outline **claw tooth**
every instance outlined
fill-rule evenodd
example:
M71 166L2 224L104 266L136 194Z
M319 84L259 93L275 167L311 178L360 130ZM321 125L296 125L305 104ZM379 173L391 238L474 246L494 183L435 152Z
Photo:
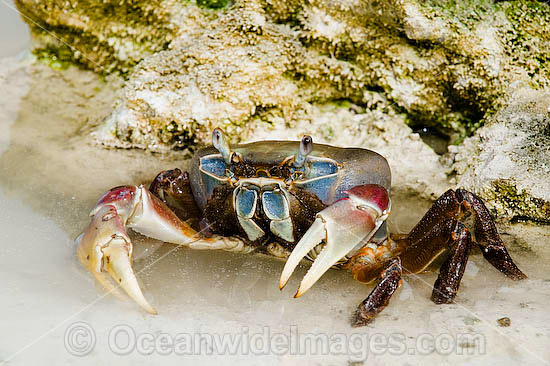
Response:
M326 244L315 260L310 268L302 280L295 297L299 297L303 294L329 269L345 256L360 243L361 243L368 234L373 235L381 223L375 224L374 220L365 220L357 212L349 217L339 215L332 219L328 213L323 216L327 233ZM341 221L344 217L346 221ZM348 204L344 202L342 205Z
M354 248L357 242L353 241L349 241L346 243L336 243L329 239L327 243L315 260L310 268L302 280L295 296L295 298L299 297L305 293L323 274L341 259L351 250Z
M152 314L156 315L157 311L151 306L145 298L140 288L132 268L127 244L123 239L117 238L113 238L109 244L103 249L104 257L104 267L109 273L120 285L130 297L140 305L143 309Z
M324 239L326 239L326 232L324 224L321 218L317 218L312 225L304 235L293 250L285 265L279 281L279 288L282 290L287 283L290 277L299 263L309 252L312 249Z

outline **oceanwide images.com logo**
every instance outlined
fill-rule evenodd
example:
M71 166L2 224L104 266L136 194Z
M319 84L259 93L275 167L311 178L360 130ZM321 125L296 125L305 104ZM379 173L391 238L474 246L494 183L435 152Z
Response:
M87 355L97 348L120 356L133 354L146 355L179 355L184 356L195 355L279 355L348 356L350 360L356 361L365 360L371 355L389 354L394 355L426 355L435 353L445 355L451 354L464 355L480 355L486 352L485 338L482 334L466 333L443 333L437 334L425 333L414 336L408 336L403 333L373 333L369 331L350 333L303 333L295 326L290 326L286 332L273 332L267 325L257 332L244 325L238 332L224 333L194 332L183 332L174 334L158 332L138 332L130 326L123 324L117 325L109 330L107 339L96 339L95 329L86 322L77 322L69 325L65 331L64 344L67 351L72 355L82 357Z

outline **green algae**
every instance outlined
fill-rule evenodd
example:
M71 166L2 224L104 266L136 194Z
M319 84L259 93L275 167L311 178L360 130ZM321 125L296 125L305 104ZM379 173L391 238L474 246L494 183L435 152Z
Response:
M135 0L124 2L106 0L101 2L83 0L71 3L61 3L51 0L38 3L21 0L16 0L16 5L26 16L22 19L29 23L35 46L34 53L42 60L50 60L46 62L57 68L56 60L62 59L64 63L69 62L104 75L112 73L126 75L147 55L166 49L173 38L175 29L169 22L171 14L159 1L144 2Z
M505 216L517 221L531 220L540 223L550 224L550 202L544 200L539 198L533 197L525 190L519 191L517 187L516 183L508 180L501 179L491 182L491 187L489 200L497 213Z
M229 4L231 3L231 0L196 0L196 2L198 6L207 8L212 9L220 9L224 8Z
M550 85L550 5L537 1L528 1L524 0L511 2L504 8L506 15L512 26L513 27L504 33L506 49L512 60L513 64L524 69L531 79L530 87L537 88L543 88Z

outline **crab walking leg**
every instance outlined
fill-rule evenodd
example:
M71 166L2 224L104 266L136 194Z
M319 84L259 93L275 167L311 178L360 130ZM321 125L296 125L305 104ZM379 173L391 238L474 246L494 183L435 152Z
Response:
M161 201L142 186L124 186L115 188L108 192L100 199L91 213L92 219L87 229L76 239L77 245L77 255L81 263L108 289L114 288L105 274L106 271L125 291L129 296L148 312L156 314L156 310L145 299L136 279L132 266L133 245L127 233L125 227L129 227L147 236L170 243L189 246L195 249L216 249L237 250L245 245L237 238L223 238L218 236L204 238L186 223L182 221Z
M387 305L391 297L400 285L403 270L414 273L420 272L442 253L449 250L449 256L441 267L439 275L435 283L431 298L436 304L451 303L456 296L468 259L471 243L471 237L467 228L461 223L454 219L446 219L438 224L427 234L413 245L406 247L405 239L398 243L390 239L383 245L377 247L376 251L382 251L382 256L367 247L352 258L351 269L355 278L368 283L381 269L380 259L384 258L386 253L393 255L401 253L399 257L390 260L384 265L385 269L380 274L381 280L372 292L359 306L352 320L352 327L363 326L371 322ZM384 250L385 246L391 247Z
M401 255L401 258L404 270L411 273L417 273L421 272L438 257L443 253L448 251L449 255L441 267L439 274L434 286L431 298L433 302L439 304L452 302L456 296L469 256L472 243L471 234L464 224L454 219L447 219L438 223L424 236L405 249Z
M490 262L493 266L510 278L516 280L520 280L527 277L516 265L507 251L499 235L493 220L489 212L482 201L475 194L463 189L449 190L436 200L430 209L416 226L412 230L409 235L408 239L413 243L419 240L434 227L440 222L450 218L460 221L467 215L472 214L475 216L475 240L479 246L486 260Z
M402 268L400 259L398 257L389 261L380 275L381 280L372 291L369 295L358 307L352 319L352 327L358 327L369 324L388 304L391 297L402 284Z
M431 299L435 304L452 303L458 291L462 277L464 273L468 260L471 247L471 236L467 228L463 224L452 220L443 223L447 228L447 230L453 230L450 239L450 255L440 268L440 272L434 286ZM447 231L444 228L443 232Z
M279 285L281 289L285 286L298 264L309 251L324 241L324 247L301 282L295 297L301 296L331 267L354 250L370 240L387 217L389 213L389 199L387 189L377 185L365 185L356 187L347 192L349 197L339 200L317 214L317 218L295 247L288 259L281 275Z
M528 278L516 265L513 261L502 241L492 218L488 210L480 198L472 193L463 189L458 189L456 192L458 199L463 201L463 204L476 216L474 233L476 241L482 252L486 260L497 269L508 277L514 280L519 280Z

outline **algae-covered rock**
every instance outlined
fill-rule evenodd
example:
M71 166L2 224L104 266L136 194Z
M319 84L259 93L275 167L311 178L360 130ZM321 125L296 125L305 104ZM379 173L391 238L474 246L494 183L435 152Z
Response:
M208 142L213 127L223 127L233 142L266 138L298 138L304 133L312 134L317 141L339 145L368 147L387 155L394 172L394 187L434 198L446 188L448 171L434 152L410 128L428 128L446 136L452 144L460 144L465 137L476 134L462 145L453 146L458 184L479 193L501 219L548 221L548 172L546 115L543 96L550 83L550 6L544 2L475 0L464 1L408 0L363 1L359 0L234 0L88 2L84 0L66 2L17 0L18 7L38 23L30 23L37 42L35 52L41 59L78 63L102 73L118 72L126 78L126 86L120 90L114 108L94 134L96 141L108 146L163 151L174 149L192 151ZM518 85L528 85L532 91L514 95Z
M261 13L243 9L239 16L223 16L210 24L211 28L200 33L183 35L172 43L172 49L158 53L144 60L136 69L121 92L121 98L115 110L107 119L104 127L97 135L103 143L126 147L140 147L159 152L168 148L196 148L198 143L209 141L213 127L222 127L233 137L247 138L247 122L263 110L274 108L288 115L288 121L295 111L309 99L307 89L301 90L296 82L285 74L291 62L293 51L301 46L285 30L283 26L267 23Z
M24 19L29 25L33 36L35 54L49 63L60 64L73 62L104 74L113 72L128 73L139 61L154 53L167 48L169 44L175 37L179 28L176 24L178 14L185 11L185 3L175 0L162 1L158 0L148 1L131 0L117 1L112 0L96 1L92 0L64 1L47 0L43 1L23 0L14 0Z
M549 224L550 220L550 89L537 91L528 88L519 90L510 97L510 103L495 114L487 124L478 130L474 136L466 140L456 156L454 167L457 173L458 185L465 187L479 194L498 217L519 221L527 220Z
M414 127L432 127L457 142L474 131L498 108L509 92L509 85L518 80L527 80L537 87L548 85L548 50L550 42L550 6L535 1L495 2L489 0L449 1L384 0L380 1L343 0L283 1L264 0L208 1L153 1L93 2L82 0L67 2L17 0L18 8L40 22L40 26L30 23L35 37L40 41L35 52L42 57L76 61L101 72L130 72L140 60L144 60L131 75L118 107L108 121L112 134L103 141L111 145L144 147L159 150L203 142L211 126L225 126L233 137L241 139L243 126L266 110L278 110L292 128L294 115L310 103L329 103L342 99L364 107L371 91L380 92L393 104L394 108L405 113L407 123Z

